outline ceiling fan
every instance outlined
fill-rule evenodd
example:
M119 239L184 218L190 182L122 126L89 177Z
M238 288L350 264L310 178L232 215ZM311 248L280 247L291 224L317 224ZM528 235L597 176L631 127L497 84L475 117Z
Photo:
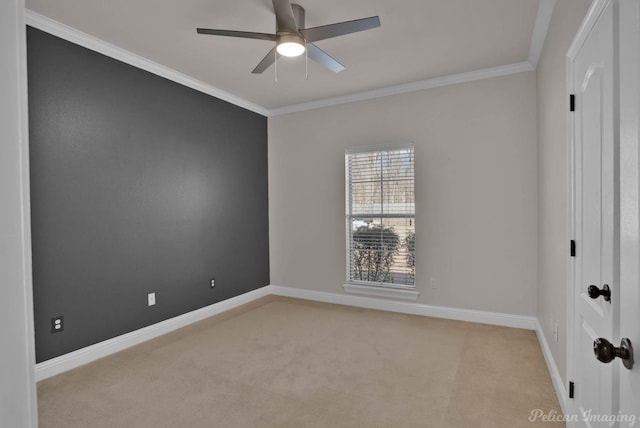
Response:
M332 71L339 73L346 67L314 44L314 42L343 35L380 27L380 21L378 16L371 17L305 29L305 11L303 7L297 4L291 4L289 0L272 0L276 19L276 34L201 28L197 28L197 34L203 34L236 37L273 41L277 44L262 60L251 73L258 74L263 72L276 61L278 55L293 57L301 55L306 51L309 58L317 62Z

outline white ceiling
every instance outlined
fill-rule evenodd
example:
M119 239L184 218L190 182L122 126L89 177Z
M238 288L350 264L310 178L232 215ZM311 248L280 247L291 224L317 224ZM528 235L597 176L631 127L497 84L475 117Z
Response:
M306 27L380 15L381 28L317 42L318 46L344 64L347 69L338 75L309 60L309 79L305 80L305 57L278 60L278 83L274 82L274 66L259 76L250 72L272 47L269 41L198 35L194 28L201 27L273 33L276 29L271 0L145 0L26 0L28 9L213 86L269 110L454 74L528 61L540 0L297 0L306 10Z

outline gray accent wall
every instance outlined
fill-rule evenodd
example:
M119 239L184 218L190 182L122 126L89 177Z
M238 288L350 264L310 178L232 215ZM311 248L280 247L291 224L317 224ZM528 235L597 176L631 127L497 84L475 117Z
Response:
M27 36L33 263L36 359L40 362L179 315L269 284L268 190L267 179L267 118L29 27ZM51 317L64 316L64 331L51 334ZM156 292L157 305L147 307L147 293ZM215 278L216 288L209 288L210 278Z

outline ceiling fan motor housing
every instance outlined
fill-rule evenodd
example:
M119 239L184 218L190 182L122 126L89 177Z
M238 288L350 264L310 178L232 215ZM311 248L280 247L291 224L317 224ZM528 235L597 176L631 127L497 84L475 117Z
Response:
M276 20L276 28L277 38L276 42L278 49L278 53L285 56L297 56L305 51L306 42L299 30L304 28L305 20L305 11L303 7L297 4L291 4L296 28L289 28L291 25L283 25Z

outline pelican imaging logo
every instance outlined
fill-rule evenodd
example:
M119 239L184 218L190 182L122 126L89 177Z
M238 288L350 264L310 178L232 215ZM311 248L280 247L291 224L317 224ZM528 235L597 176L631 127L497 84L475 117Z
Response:
M530 413L528 420L531 422L539 421L546 422L575 422L582 421L591 423L602 422L608 423L609 426L614 426L618 422L620 423L620 427L628 426L629 427L633 427L637 420L637 415L633 414L624 414L620 412L617 414L596 414L591 409L584 411L582 411L580 416L576 414L564 414L555 410L551 410L546 412L541 409L533 409Z

